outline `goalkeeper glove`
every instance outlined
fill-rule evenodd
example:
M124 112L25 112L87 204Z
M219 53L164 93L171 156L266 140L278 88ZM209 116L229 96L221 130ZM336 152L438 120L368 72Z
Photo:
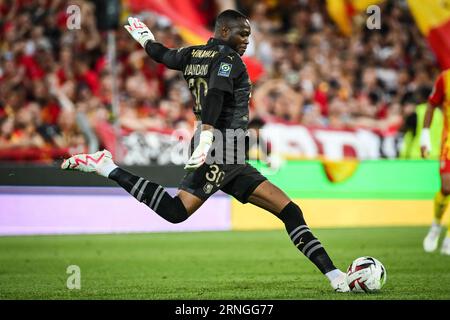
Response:
M420 140L420 144L421 154L424 159L431 151L430 129L428 128L423 128L421 133Z
M140 43L140 44L145 50L145 45L147 41L152 40L150 41L155 41L154 35L152 33L146 25L137 18L131 17L129 17L128 20L129 25L125 25L124 27L131 35L136 41Z
M202 131L200 135L200 140L199 144L194 151L185 166L184 169L189 171L193 171L200 167L204 163L205 163L208 152L212 144L213 138L213 133L210 131Z

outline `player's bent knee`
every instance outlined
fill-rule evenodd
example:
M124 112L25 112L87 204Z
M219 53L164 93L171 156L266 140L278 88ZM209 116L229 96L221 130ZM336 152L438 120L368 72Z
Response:
M189 216L189 214L183 203L179 197L177 196L176 195L170 203L170 205L166 205L161 209L165 211L164 215L166 216L164 218L168 221L174 224L177 224L182 222L186 220Z
M172 212L168 214L166 218L167 221L172 223L173 224L178 224L184 222L189 216L186 214L178 212Z
M168 194L165 191L161 198L156 203L156 205L152 205L155 201L150 201L149 208L156 212L160 216L165 219L165 220L174 224L180 223L186 220L190 216L188 212L183 203L177 195L173 198ZM149 203L148 198L144 203Z

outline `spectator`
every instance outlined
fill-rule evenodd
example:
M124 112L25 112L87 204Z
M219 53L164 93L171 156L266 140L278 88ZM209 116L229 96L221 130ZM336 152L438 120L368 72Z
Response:
M383 25L381 30L370 30L362 28L347 38L341 34L328 16L324 1L268 1L258 2L242 0L235 3L237 7L250 15L252 23L252 38L246 54L257 58L264 64L267 73L254 85L251 116L261 118L265 122L274 121L316 127L343 128L367 128L381 132L402 128L405 111L410 109L410 99L403 98L423 87L431 87L438 70L434 59L413 21L407 8L399 1L388 0L379 4L383 13ZM86 148L86 140L77 127L76 114L84 114L104 145L111 136L115 119L112 108L112 74L106 51L106 36L97 29L94 1L70 1L80 7L82 15L80 30L69 30L66 26L68 0L28 1L0 1L0 116L2 149L6 146L49 146L80 150ZM121 96L119 119L123 130L171 130L175 128L193 128L195 119L189 110L193 103L187 88L179 79L178 73L167 69L148 58L143 50L128 39L126 32L121 27L117 32L117 86ZM186 46L178 32L168 19L148 12L141 12L142 18L154 33L157 39L170 47ZM65 98L62 100L50 92L56 87ZM62 102L73 104L73 110L66 110ZM49 77L56 77L57 81L45 82ZM30 119L30 114L35 115L37 120Z

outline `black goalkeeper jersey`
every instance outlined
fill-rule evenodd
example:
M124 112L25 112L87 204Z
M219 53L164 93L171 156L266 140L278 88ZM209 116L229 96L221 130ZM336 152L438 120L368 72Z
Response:
M172 50L166 54L165 63L169 68L181 71L186 81L194 99L194 105L193 110L198 120L201 120L201 109L204 104L207 91L214 88L225 92L222 111L214 127L219 130L232 129L247 129L249 114L248 108L251 89L251 85L246 67L238 53L232 49L219 39L211 38L206 45L193 46Z
M222 133L222 139L218 139L215 132L213 148L216 160L226 164L243 164L247 158L247 131L249 119L249 102L251 91L251 84L246 67L238 53L232 49L224 42L212 37L205 45L194 46L164 51L163 58L158 61L164 63L168 68L181 71L193 96L194 104L193 110L197 120L201 120L202 108L205 104L206 97L208 90L214 89L224 92L222 108L214 127ZM191 153L196 146L201 129L199 124L191 142ZM155 55L148 50L147 51L155 60ZM209 109L215 106L208 106Z

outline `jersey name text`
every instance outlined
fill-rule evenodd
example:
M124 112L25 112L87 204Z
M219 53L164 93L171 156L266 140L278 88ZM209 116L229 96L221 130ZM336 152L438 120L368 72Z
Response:
M192 57L197 58L214 58L218 53L218 51L213 50L209 50L193 49L191 55L192 53Z
M203 76L207 75L208 71L208 65L206 64L188 64L185 69L184 71L184 75L188 76L192 75L197 76Z

